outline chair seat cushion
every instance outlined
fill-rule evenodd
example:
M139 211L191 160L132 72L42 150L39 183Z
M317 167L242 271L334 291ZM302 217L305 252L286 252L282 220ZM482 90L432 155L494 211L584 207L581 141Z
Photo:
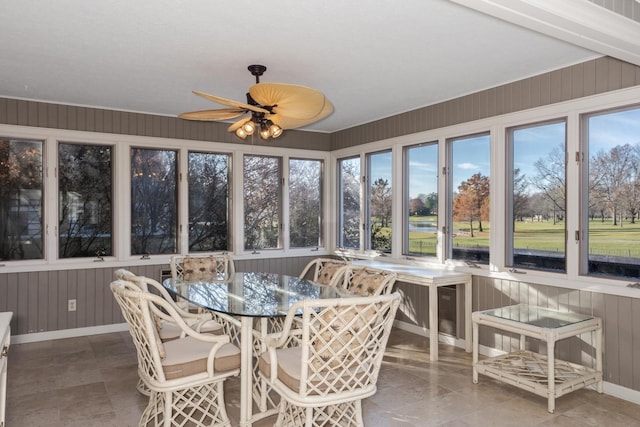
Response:
M213 344L201 341L189 336L183 338L177 339L164 343L166 357L162 360L162 364L165 376L167 380L185 377L205 372L207 371L207 359ZM238 347L232 344L227 343L217 351L214 362L214 371L217 372L234 370L240 368L240 351Z
M159 332L160 339L165 342L180 338L182 330L177 324L169 322L161 322ZM218 335L222 334L223 332L222 326L217 322L213 320L209 320L201 324L199 328L199 332L204 333L208 333Z
M293 347L291 348L285 348L276 350L278 363L278 368L277 375L279 380L292 390L299 392L300 388L300 378L302 358L300 347ZM259 370L266 378L270 378L271 366L270 360L268 352L263 352L259 359Z
M296 392L300 392L300 381L302 358L301 347L290 347L276 350L278 364L277 375L278 379L290 389ZM356 371L350 371L346 370L340 380L335 372L328 371L316 376L315 380L310 381L309 387L307 391L311 395L325 394L325 392L336 391L336 388L344 388L352 375ZM260 357L258 366L260 371L266 378L270 378L270 372L271 366L268 352L264 352ZM311 374L311 367L309 373Z

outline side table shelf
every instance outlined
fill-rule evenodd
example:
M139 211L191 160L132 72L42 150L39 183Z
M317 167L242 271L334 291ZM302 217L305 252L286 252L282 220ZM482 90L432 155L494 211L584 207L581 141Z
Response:
M573 391L595 384L598 392L603 393L602 376L602 323L600 318L580 314L564 312L523 304L472 313L473 333L473 382L478 384L478 375L482 374L548 399L548 411L553 413L555 409L555 399ZM479 324L520 335L520 350L495 357L479 360ZM580 335L588 332L595 336L594 344L595 356L595 368L555 359L555 345L557 341ZM525 350L525 337L535 338L547 342L547 354L545 355Z
M548 361L547 356L523 350L479 361L476 366L478 373L529 391L544 398L549 396L548 379ZM600 382L602 375L595 370L581 365L554 359L555 371L554 375L555 385L555 398L560 397L570 392Z

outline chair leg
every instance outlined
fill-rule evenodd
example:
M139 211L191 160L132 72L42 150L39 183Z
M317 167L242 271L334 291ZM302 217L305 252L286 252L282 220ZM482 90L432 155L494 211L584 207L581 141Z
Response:
M165 395L164 396L163 419L164 420L163 427L171 427L173 419L175 416L175 411L173 411L173 405L174 397L172 392L165 392L161 394Z
M143 413L139 422L140 427L154 426L154 427L162 425L163 421L164 413L164 397L163 393L155 392L151 391L149 398L149 402Z

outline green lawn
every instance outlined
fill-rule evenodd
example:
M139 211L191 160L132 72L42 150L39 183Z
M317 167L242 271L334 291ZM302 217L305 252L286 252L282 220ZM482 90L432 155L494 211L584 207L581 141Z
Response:
M622 225L613 226L610 220L592 220L589 224L589 245L591 254L631 257L640 258L640 221L633 224L624 221ZM525 221L515 223L515 247L519 249L527 249L564 252L564 246L565 225L562 221L555 224L551 221L545 221L537 222ZM490 224L483 222L483 233L477 231L478 224L474 221L474 237L470 236L469 222L454 222L454 246L463 247L489 247ZM435 254L437 232L433 231L426 232L410 231L409 236L411 253ZM436 225L437 217L411 217L409 222L430 222ZM569 242L573 242L574 232L568 230Z

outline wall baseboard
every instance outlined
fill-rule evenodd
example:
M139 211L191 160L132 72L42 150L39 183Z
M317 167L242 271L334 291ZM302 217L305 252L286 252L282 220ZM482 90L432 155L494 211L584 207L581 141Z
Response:
M11 344L19 344L51 340L93 335L116 332L128 331L128 326L125 322L118 324L114 324L98 326L69 329L53 331L32 333L30 334L16 335L11 337Z
M604 394L637 404L640 404L640 391L635 390L604 381L603 384ZM416 325L396 320L393 325L399 329L423 336L428 339L429 331L427 328L416 326ZM465 340L460 339L447 335L439 334L439 342L455 346L462 349L465 349ZM492 357L498 356L505 353L499 350L481 345L479 351L481 355ZM588 387L595 391L595 385Z

